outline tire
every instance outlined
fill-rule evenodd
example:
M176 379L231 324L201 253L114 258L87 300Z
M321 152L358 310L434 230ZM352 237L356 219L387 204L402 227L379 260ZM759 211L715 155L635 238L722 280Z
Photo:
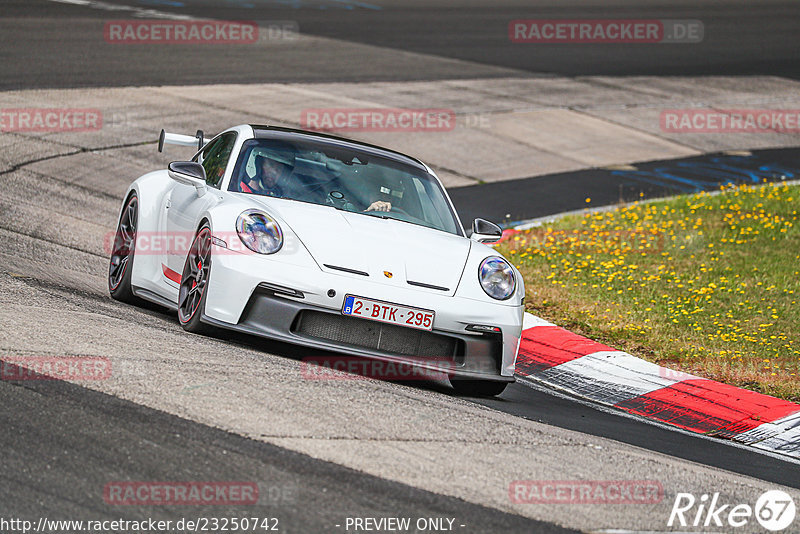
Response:
M135 193L130 195L120 216L112 247L111 255L109 263L108 286L111 297L122 302L139 305L143 302L132 293L131 280L135 253L136 235L138 220L138 198Z
M478 397L487 397L500 395L506 388L509 382L504 382L481 380L461 380L451 379L450 381L452 386L459 395Z
M208 334L214 330L208 325L201 322L201 317L204 312L211 265L211 234L209 225L205 223L198 231L193 241L186 259L181 278L178 301L178 318L181 325L186 331L198 334Z

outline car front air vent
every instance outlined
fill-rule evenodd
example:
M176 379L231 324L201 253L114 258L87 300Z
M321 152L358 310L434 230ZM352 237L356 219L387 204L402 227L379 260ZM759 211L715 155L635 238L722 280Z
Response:
M409 285L426 288L431 289L448 292L450 291L449 288L444 287L420 282L412 281L406 281Z
M370 276L367 272L362 271L348 268L344 267L331 265L327 264L322 264L326 267L330 269L345 272L352 274L355 274L363 276Z

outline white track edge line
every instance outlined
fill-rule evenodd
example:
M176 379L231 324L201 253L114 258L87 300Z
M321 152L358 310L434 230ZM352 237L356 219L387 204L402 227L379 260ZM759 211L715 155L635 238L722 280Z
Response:
M517 382L538 391L581 404L607 414L616 415L652 425L663 429L680 433L689 436L696 437L719 444L730 446L794 464L800 465L800 459L795 457L735 442L731 440L709 436L701 433L693 432L655 420L636 415L611 406L605 405L570 394L566 391L536 382L533 378L520 375L516 375ZM598 436L613 441L624 443L613 438ZM742 475L754 478L759 478L751 475ZM660 453L669 456L673 456L666 453ZM585 431L580 433L587 434Z

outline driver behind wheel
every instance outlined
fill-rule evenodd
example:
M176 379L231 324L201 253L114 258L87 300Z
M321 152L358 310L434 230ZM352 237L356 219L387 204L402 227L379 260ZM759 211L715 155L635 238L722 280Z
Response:
M364 211L367 212L373 211L380 212L390 212L392 209L392 204L390 195L391 189L389 185L381 185L379 189L378 198L371 203ZM386 182L387 180L385 176L382 176L382 181ZM402 198L402 194L399 194L400 198Z
M365 211L374 211L387 212L391 211L392 207L391 202L378 200L368 206Z
M251 179L243 178L240 186L241 192L251 193L268 196L279 197L284 196L282 187L279 185L279 181L284 180L291 174L294 168L294 157L290 155L286 155L277 153L255 155L254 161L256 173Z

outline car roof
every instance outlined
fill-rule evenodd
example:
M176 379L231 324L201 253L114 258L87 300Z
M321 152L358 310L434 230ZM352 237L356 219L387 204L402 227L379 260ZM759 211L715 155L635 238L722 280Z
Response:
M354 148L363 150L368 153L381 156L415 166L427 172L428 168L424 163L415 158L397 151L383 147L334 135L318 132L284 127L264 125L250 125L253 130L255 138L270 138L279 137L290 138L294 137L301 138L310 138L323 141L327 141L331 144L347 148ZM285 136L279 134L285 134Z

